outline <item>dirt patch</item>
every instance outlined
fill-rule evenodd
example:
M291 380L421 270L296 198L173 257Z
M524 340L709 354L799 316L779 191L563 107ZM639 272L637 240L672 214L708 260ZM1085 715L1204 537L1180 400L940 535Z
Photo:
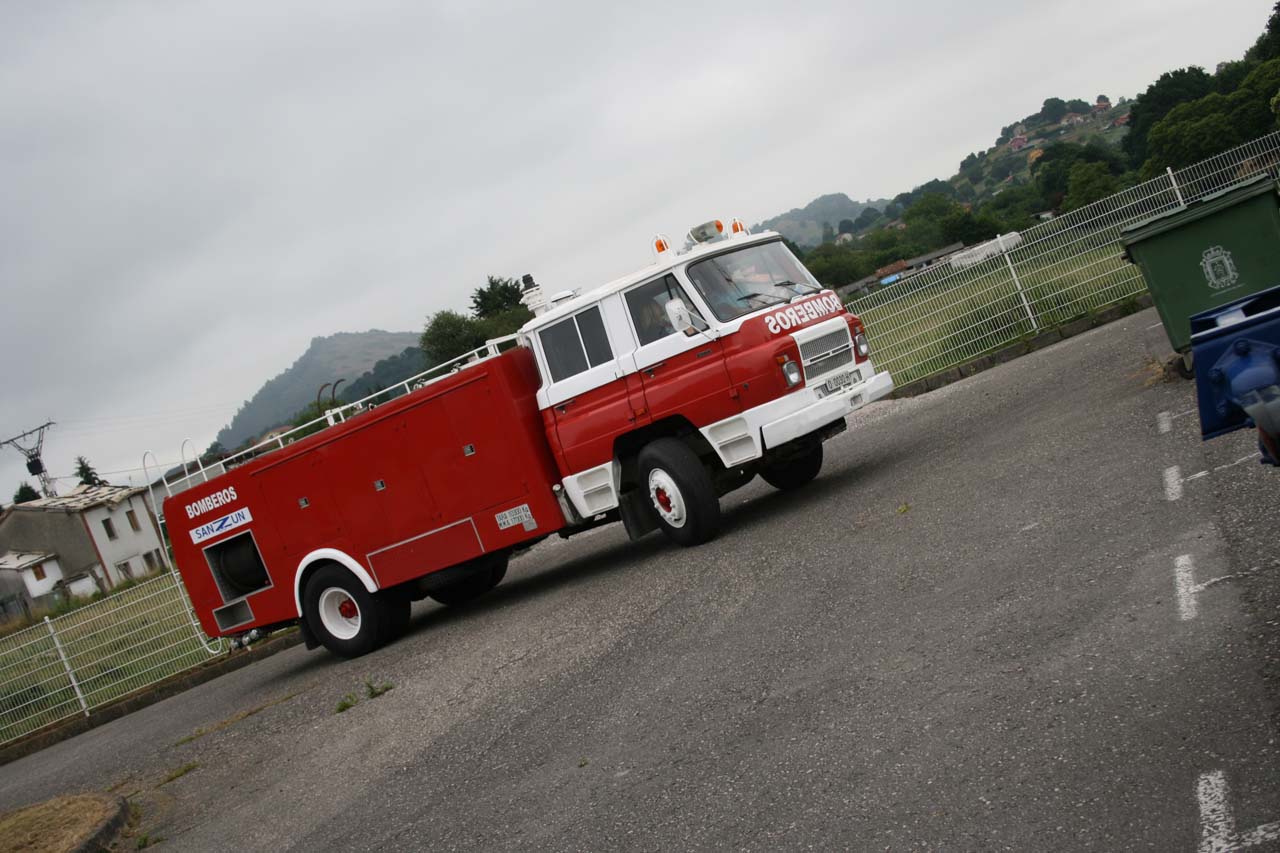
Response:
M0 853L64 853L75 850L95 836L102 826L119 812L118 800L110 797L87 794L61 797L0 816Z

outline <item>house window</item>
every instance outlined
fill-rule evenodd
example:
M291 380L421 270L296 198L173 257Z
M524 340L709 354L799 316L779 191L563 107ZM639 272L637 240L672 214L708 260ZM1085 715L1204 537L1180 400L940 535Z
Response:
M107 535L109 540L116 540L118 536L111 518L106 518L102 520L102 525Z
M35 580L42 581L46 579L46 573L43 564L38 564L32 569Z
M126 516L132 530L136 532L140 532L141 528L135 511L131 509L126 511Z
M127 560L116 564L116 568L119 574L126 579L130 579L134 577L129 563Z
M153 552L144 552L143 558L146 569L149 573L155 570L156 567L155 562L155 557Z
M552 381L560 381L605 363L613 358L601 315L598 307L592 307L578 314L550 326L539 333Z

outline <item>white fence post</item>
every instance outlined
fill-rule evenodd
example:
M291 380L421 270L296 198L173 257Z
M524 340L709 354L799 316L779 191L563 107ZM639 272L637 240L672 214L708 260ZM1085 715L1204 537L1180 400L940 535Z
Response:
M48 616L44 616L44 622L49 632L57 652L83 711L85 716L89 717L89 710L84 696L52 623Z
M997 234L996 241L999 249L1003 255L1024 308L1034 331L1039 331L1039 324L1023 289L1019 278L1008 251L1003 247L1003 235Z
M1180 206L1185 207L1186 203L1176 179L1173 169L1167 166L1166 171L1170 181L1171 186L1174 192Z

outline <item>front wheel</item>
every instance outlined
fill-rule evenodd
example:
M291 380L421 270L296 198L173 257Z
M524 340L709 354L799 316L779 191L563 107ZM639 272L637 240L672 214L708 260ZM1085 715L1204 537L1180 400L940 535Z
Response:
M824 462L823 447L821 443L816 443L802 454L773 462L766 463L761 472L762 478L775 488L785 491L798 488L810 482L818 476Z
M320 568L308 579L303 596L303 610L308 626L318 641L334 654L347 658L354 658L372 651L385 639L384 610L382 603L366 590L361 582L346 569L336 565L327 565Z
M709 472L692 449L678 439L664 438L650 443L639 453L638 462L641 485L664 533L673 541L684 546L698 545L713 539L719 531L721 516L718 498Z

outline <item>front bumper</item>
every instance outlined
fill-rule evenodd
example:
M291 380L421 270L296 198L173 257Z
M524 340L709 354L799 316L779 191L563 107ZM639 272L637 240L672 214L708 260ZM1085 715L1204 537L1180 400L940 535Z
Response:
M894 385L889 372L876 372L867 361L860 368L859 376L867 377L839 390L820 397L819 387L806 387L702 429L703 434L718 454L726 467L733 467L760 458L766 450L816 431L870 402L884 398L893 391Z

